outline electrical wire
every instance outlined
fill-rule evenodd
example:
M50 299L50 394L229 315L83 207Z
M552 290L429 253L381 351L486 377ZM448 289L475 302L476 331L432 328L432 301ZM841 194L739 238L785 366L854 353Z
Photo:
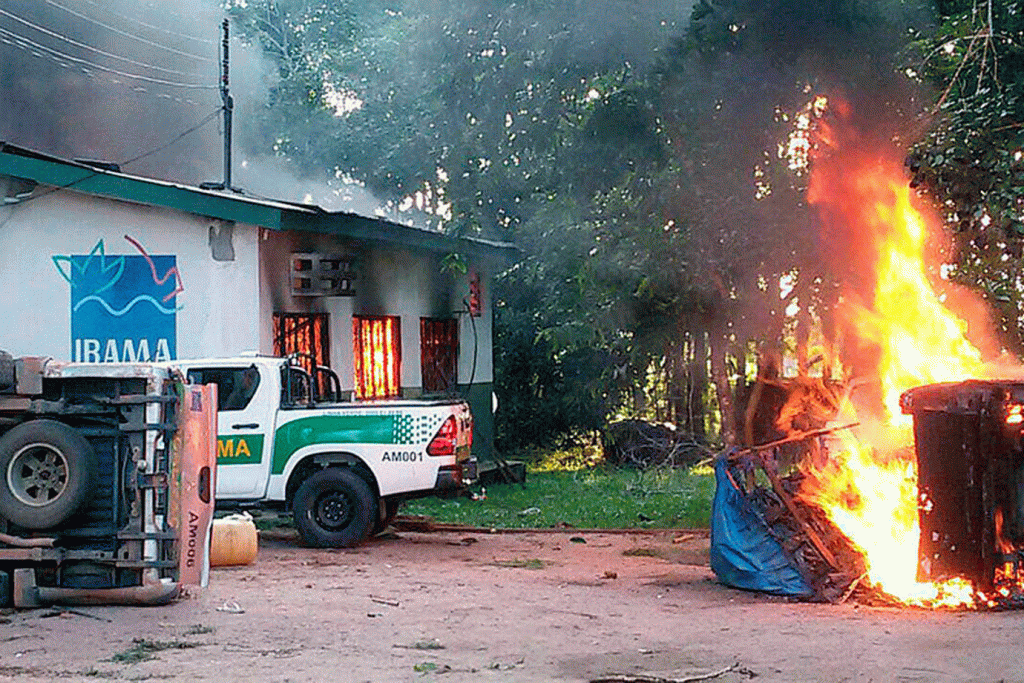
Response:
M119 163L120 166L126 166L164 150L181 140L181 139L202 127L217 116L223 111L223 106L211 112L198 123L184 131L168 142L161 146Z
M0 15L8 17L36 31L83 49L94 52L103 56L157 71L187 77L194 75L145 63L112 53L107 52L95 47L85 44L59 33L38 25L0 8Z
M86 3L100 10L105 13L123 20L137 24L147 29L166 34L178 38L183 38L187 40L210 45L215 45L219 41L180 33L158 26L149 24L134 18L123 15L112 11L105 7L101 7L98 3L93 0L85 0ZM171 14L175 16L184 16L171 12Z
M213 59L192 53L182 51L141 37L109 25L85 15L52 0L45 0L46 3L54 7L62 10L78 18L96 25L118 34L148 45L179 55L202 61L213 62Z
M200 122L180 133L174 138L160 146L118 163L118 166L126 166L164 150L176 143L188 135L205 125L223 111L223 108L218 108L203 118ZM68 189L99 175L101 171L93 170L87 174L68 183L54 187L44 192L30 196L11 205L12 209L26 204L32 201L49 195L62 190Z
M469 380L464 389L465 395L468 396L474 382L477 363L477 359L479 342L475 319L469 301L463 298L464 310L455 311L454 313L458 315L467 314L469 318L474 338L473 352L471 370Z
M74 63L82 65L85 70L89 67L117 75L125 78L147 82L170 87L176 87L205 90L212 90L219 89L218 85L191 84L165 80L125 72L98 64L87 60L75 57L43 45L9 30L0 27L0 34L9 36L28 44L35 48L52 54Z
M65 69L72 69L76 67L59 57L53 55L40 52L29 46L25 45L21 39L12 40L0 33L0 43L31 53L35 57L48 59ZM141 85L130 86L132 92L149 94L158 99L170 100L195 106L201 106L201 104L186 96L183 97L161 92L152 91ZM103 80L116 85L125 85L124 81L115 77L99 74L86 68L79 67L83 74L95 80Z

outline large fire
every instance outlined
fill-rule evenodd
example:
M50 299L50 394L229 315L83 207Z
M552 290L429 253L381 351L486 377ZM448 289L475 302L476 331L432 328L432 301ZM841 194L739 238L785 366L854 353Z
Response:
M836 437L828 462L808 467L800 498L821 507L866 557L867 581L902 602L919 605L968 607L984 604L986 598L964 579L935 584L917 582L919 524L917 507L930 501L919 500L910 416L900 415L899 400L901 393L913 387L936 382L1006 376L1006 368L986 363L979 348L968 337L968 323L952 312L931 282L940 264L929 253L928 245L941 236L941 221L918 204L895 153L866 152L856 143L845 149L840 139L850 142L849 135L831 128L821 138L828 151L814 159L807 200L818 209L826 229L825 243L848 261L858 280L844 293L837 313L840 324L853 339L846 352L868 355L875 377L867 378L869 401L846 400L839 422L856 420L865 425L855 436Z

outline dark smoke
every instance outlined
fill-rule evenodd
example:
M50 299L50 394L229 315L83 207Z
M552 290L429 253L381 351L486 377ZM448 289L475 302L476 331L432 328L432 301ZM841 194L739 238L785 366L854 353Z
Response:
M68 158L90 158L122 163L126 172L193 184L221 178L219 118L155 153L220 106L218 83L220 14L214 2L139 3L123 0L1 0L0 7L0 89L4 105L0 109L0 140ZM232 78L239 93L252 93L256 88L245 68L236 68ZM238 62L244 65L248 57L240 52ZM124 163L151 152L136 161Z
M222 106L218 88L222 11L217 0L142 0L0 0L0 140L66 158L93 159L119 163L125 172L195 185L223 180L221 120L220 114L192 133L184 134ZM254 48L242 45L233 29L231 46L231 90L235 103L232 184L253 195L296 201L312 201L330 209L372 214L382 203L358 187L327 177L328 169L294 169L271 154L271 141L258 139L245 124L246 116L259 115L277 72ZM565 58L581 62L606 62L610 58L642 67L653 45L664 45L666 36L679 31L689 12L688 4L610 0L600 3L569 2L546 15L545 26L532 26L538 52L569 43ZM480 7L430 7L428 3L409 3L408 12L430 11L441 24L479 18ZM420 57L437 58L430 49L436 42L436 22L420 22L423 35L408 35L410 69Z

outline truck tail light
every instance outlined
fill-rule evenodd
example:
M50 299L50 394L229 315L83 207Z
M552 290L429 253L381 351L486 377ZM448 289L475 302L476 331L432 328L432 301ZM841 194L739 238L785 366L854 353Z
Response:
M458 426L454 415L450 415L441 426L437 433L430 442L427 447L427 453L431 456L441 456L454 455L456 451L456 446L458 434Z

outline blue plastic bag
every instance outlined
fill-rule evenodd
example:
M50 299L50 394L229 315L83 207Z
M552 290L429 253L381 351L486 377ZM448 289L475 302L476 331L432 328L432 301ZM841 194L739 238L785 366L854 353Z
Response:
M721 582L732 587L775 594L808 598L813 596L814 592L798 569L793 559L772 535L766 522L752 507L728 475L726 458L720 456L715 462L716 488L712 509L710 559L711 567Z

